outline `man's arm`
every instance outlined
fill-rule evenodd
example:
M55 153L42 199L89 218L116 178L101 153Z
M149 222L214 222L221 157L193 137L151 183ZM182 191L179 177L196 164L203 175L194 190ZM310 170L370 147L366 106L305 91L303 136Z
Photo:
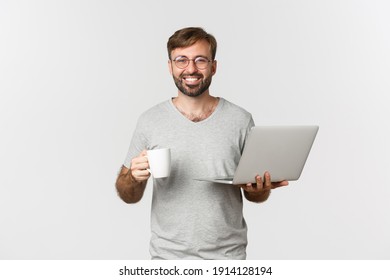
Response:
M261 176L256 176L256 184L252 184L240 185L240 186L244 191L244 195L245 197L248 201L260 203L266 201L269 197L272 189L289 185L288 181L276 182L271 182L271 178L269 172L265 172L264 176L265 178L265 182L263 183Z
M116 187L118 194L123 201L127 203L135 203L141 200L146 186L147 181L150 176L150 172L146 170L149 166L148 161L146 157L146 151L142 151L140 155L132 160L130 169L124 166L123 165L116 181Z

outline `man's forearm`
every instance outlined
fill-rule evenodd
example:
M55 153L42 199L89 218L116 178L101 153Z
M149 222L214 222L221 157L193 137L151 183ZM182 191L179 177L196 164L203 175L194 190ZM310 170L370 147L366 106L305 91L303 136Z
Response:
M131 170L128 170L128 172L123 172L123 168L122 170L118 177L116 182L116 186L118 194L123 201L127 203L135 203L139 201L142 197L146 186L147 181L139 182L135 180L131 174Z
M269 197L271 192L270 190L259 192L260 193L254 192L248 192L244 190L244 194L246 198L248 201L260 203L266 201Z

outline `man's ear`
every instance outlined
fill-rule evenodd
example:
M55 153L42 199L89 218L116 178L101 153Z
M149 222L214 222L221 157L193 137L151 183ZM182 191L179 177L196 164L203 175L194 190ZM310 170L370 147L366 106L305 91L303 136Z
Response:
M172 75L172 61L170 60L168 60L168 66L170 74Z
M217 68L217 62L215 59L212 63L212 75L216 74Z

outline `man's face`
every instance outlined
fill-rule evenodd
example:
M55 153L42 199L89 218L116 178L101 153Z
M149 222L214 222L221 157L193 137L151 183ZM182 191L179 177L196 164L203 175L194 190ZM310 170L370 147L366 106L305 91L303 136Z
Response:
M197 42L193 45L185 48L180 48L174 49L171 53L171 60L169 60L169 70L173 77L175 83L180 92L188 96L195 97L199 96L208 90L212 80L212 76L216 73L216 61L211 61L212 58L210 46L206 41L202 40ZM210 61L205 69L199 69L196 65L194 59L204 58ZM186 58L190 59L188 66L182 69L177 66L174 60L180 58Z

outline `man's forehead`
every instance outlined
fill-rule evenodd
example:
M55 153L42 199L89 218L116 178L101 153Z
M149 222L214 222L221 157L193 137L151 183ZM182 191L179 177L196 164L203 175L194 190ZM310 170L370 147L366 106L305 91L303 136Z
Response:
M211 48L210 44L206 41L204 40L200 40L202 41L198 41L193 44L189 46L177 48L173 49L171 54L177 56L187 56L188 54L198 56L207 56L211 55Z

